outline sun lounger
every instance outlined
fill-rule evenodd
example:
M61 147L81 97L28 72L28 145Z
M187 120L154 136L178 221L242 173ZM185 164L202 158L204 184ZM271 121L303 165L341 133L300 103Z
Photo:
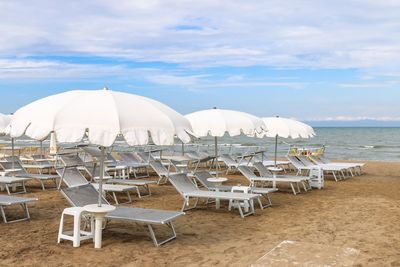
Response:
M132 187L135 187L139 198L143 196L150 196L151 194L150 188L149 185L152 184L157 184L157 181L148 180L140 179L129 179L113 178L107 173L109 172L104 172L103 178L104 177L108 178L104 180L105 183L110 184L120 185L124 185ZM93 169L87 169L87 171L94 181L98 180L100 175L100 172L99 167L97 167ZM143 187L145 191L146 192L142 195L139 189L139 187ZM121 190L124 187L120 187ZM111 186L107 188L112 188Z
M329 173L329 171L333 175L335 180L338 181L336 173L339 177L340 179L340 174L341 174L343 179L347 178L345 174L348 170L348 168L341 166L336 166L325 164L319 164L313 163L310 161L304 156L297 156L298 160L305 166L311 168L312 168L316 166L320 167L323 171Z
M168 182L170 176L174 174L176 174L176 172L171 172L170 169L171 163L167 168L163 165L161 161L157 160L152 160L154 161L150 161L150 165L159 177L158 184L164 184Z
M293 176L289 177L281 176L275 178L272 176L265 177L261 176L257 176L248 166L239 166L238 170L240 171L242 175L250 181L251 186L255 186L258 183L272 182L279 183L288 183L290 186L294 195L300 193L300 189L299 184L303 184L304 191L308 191L310 187L306 185L306 181L309 177L305 178Z
M118 154L121 159L120 165L121 164L127 166L132 172L135 178L138 178L149 177L148 166L149 168L149 162L143 160L138 156L133 153L123 152L125 153L118 153ZM138 175L138 170L140 170L141 169L145 171L144 175Z
M183 203L182 210L183 211L196 208L198 203L199 198L203 198L207 199L207 204L209 199L232 200L234 204L243 201L247 201L251 203L250 210L245 214L239 204L239 212L241 217L244 218L244 217L255 213L254 208L253 202L259 198L260 194L244 193L220 192L200 190L183 172L179 174L170 175L169 179L171 183L181 195L184 199ZM195 198L196 201L193 207L187 208L190 204L190 198Z
M270 159L266 153L266 151L258 151L254 153L253 160L254 163L258 162L262 162L263 165L267 167L270 167L275 166L275 161ZM290 163L289 161L285 161L277 160L276 163L276 165L281 167L285 170L289 167Z
M241 157L240 156L240 160L238 161L234 159L231 155L225 154L221 154L223 155L218 156L218 159L223 161L227 168L226 174L228 174L230 170L235 170L240 166L249 164L243 160L245 158Z
M197 172L197 170L201 163L203 163L207 164L207 162L216 160L215 159L215 156L210 156L210 155L206 153L202 153L197 151L189 151L191 152L186 152L186 155L190 158L191 158L195 166L193 170L193 173Z
M106 219L112 221L127 221L146 225L148 228L150 236L155 246L157 247L166 243L176 238L176 234L173 222L172 221L185 214L183 212L159 210L155 209L134 208L128 207L116 207L116 209L106 215ZM61 189L61 192L72 206L82 207L86 205L97 203L98 199L98 192L90 183L82 186ZM158 225L165 226L169 231L169 237L160 240L156 235L154 227ZM110 204L103 198L102 200L104 204Z
M6 189L8 195L15 194L20 194L28 192L26 191L25 182L26 182L33 179L31 178L26 178L7 176L0 176L0 185L1 187ZM17 187L21 187L22 189L19 191L17 191ZM13 189L16 191L10 190L10 186Z
M59 176L55 174L38 174L28 173L27 171L20 160L16 157L14 157L14 161L13 163L11 157L6 157L7 162L2 162L0 163L5 171L13 169L17 171L11 171L9 176L13 176L17 177L28 178L34 179L39 181L43 190L45 190L44 180L45 181L47 181L52 180L56 186L57 184L57 180Z
M37 198L27 198L11 196L0 195L0 211L3 218L4 223L11 223L20 221L29 220L30 216L27 204L31 202L37 201ZM23 210L25 215L24 217L12 220L8 220L5 211L5 207L12 206L14 205L19 205L21 206Z
M333 162L326 158L325 156L321 155L319 156L310 156L311 160L318 164L333 164L339 166L345 167L346 168L350 168L350 170L353 170L352 175L354 174L361 175L362 173L362 167L366 164L362 163L358 163L344 162Z
M208 189L208 190L213 191L231 192L233 186L224 185L216 186L212 183L207 180L207 179L211 178L215 178L209 172L205 171L200 171L202 172L198 172L194 173L194 177L196 178L196 181L199 181L201 185ZM261 198L257 198L261 209L271 206L272 204L271 200L269 196L270 193L277 192L278 190L277 188L255 187L250 187L250 191L251 193L260 194L265 200L266 198L267 203L265 204L262 203Z
M102 187L103 191L111 195L117 205L119 204L123 204L132 202L132 199L130 195L131 191L139 192L137 186L119 185L108 184L104 183ZM90 183L86 179L76 167L69 167L71 168L57 169L58 174L63 177L63 182L69 187L75 187L88 184ZM128 198L128 202L120 203L116 194L117 193L125 193ZM93 186L98 189L98 184L94 183L93 182Z

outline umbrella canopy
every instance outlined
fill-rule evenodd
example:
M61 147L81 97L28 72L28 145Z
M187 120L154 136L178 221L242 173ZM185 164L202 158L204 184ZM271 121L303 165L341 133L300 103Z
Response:
M292 139L301 138L310 138L316 135L312 127L304 123L292 119L277 117L268 117L261 119L265 122L267 132L264 134L268 137L277 137L275 136L286 138L294 138Z
M90 143L101 147L99 193L98 206L101 206L102 190L102 183L104 172L104 150L113 144L118 135L122 135L129 145L143 145L148 143L149 134L156 145L169 145L174 143L175 135L184 142L192 140L188 134L191 130L190 123L182 115L165 105L154 100L140 96L121 92L111 91L106 88L102 90L76 90L50 96L36 101L23 107L16 111L7 129L11 137L18 137L24 134L34 139L43 140L51 133L55 133L57 140L61 142L73 143L81 141L86 134Z
M265 128L264 122L259 118L248 113L231 110L219 109L214 108L200 111L185 115L186 118L190 121L194 134L199 137L203 137L208 135L216 137L222 137L226 132L231 136L236 136L242 134L249 136L255 136L258 132L258 134L262 133Z
M122 135L129 145L144 145L148 143L149 132L154 143L158 145L173 145L175 135L184 142L189 142L191 129L190 123L182 115L165 105L152 99L132 94L108 90L76 90L50 96L36 101L23 107L16 111L7 130L11 137L18 137L24 134L36 140L44 140L51 132L55 132L58 142L80 142L86 133L91 144L107 147L112 145L118 135Z
M292 119L277 117L269 117L265 118L262 118L266 126L266 132L262 134L268 137L275 137L275 150L274 161L276 166L277 159L277 155L278 137L289 138L294 138L292 139L301 138L310 138L316 135L312 127L306 124Z
M6 128L10 122L11 118L11 116L9 115L7 115L0 113L0 134L6 133L5 132Z
M213 108L213 109L204 110L185 115L186 118L190 121L194 134L199 137L212 136L214 137L215 147L215 155L216 175L218 178L218 144L217 137L222 137L226 132L231 136L236 136L242 134L253 137L263 132L265 128L264 122L259 118L247 113L237 111Z

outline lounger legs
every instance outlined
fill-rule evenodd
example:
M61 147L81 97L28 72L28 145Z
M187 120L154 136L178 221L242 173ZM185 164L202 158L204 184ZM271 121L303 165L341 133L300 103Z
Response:
M190 205L190 198L188 197L184 199L183 205L181 211L185 211L189 210L194 209L196 208L199 200L199 198L196 198L196 200L193 206L194 207L189 207Z
M150 236L155 246L158 247L176 238L176 232L172 222L169 222L165 224L170 230L171 234L169 237L163 240L158 241L156 236L152 225L147 225L149 230Z
M25 182L21 182L21 184L22 190L20 191L16 191L16 188L17 184L12 184L15 185L15 191L13 192L10 191L9 186L8 184L4 184L6 185L4 186L6 190L8 195L18 194L22 194L28 192L26 191Z
M290 183L291 188L294 195L298 194L299 192L300 194L300 189L298 183L296 183L297 191L296 190L294 186L294 183Z
M272 206L272 202L268 194L262 194L261 197L258 197L258 202L261 209L262 209ZM267 199L267 203L265 204L263 204L261 198L263 198Z
M116 205L123 204L127 204L132 202L132 199L130 194L129 191L126 191L127 197L128 197L128 201L121 203L119 203L117 196L115 192L111 192L113 193L111 195L114 200Z
M9 221L6 216L5 211L3 206L0 206L0 211L3 218L4 223L12 223L20 221L29 220L30 218L30 216L28 208L26 203L20 203L21 206L24 211L25 215L26 216L22 218Z

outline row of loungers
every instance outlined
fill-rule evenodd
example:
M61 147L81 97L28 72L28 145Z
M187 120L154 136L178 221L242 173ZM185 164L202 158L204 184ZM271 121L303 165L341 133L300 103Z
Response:
M109 170L119 170L123 168L142 168L147 170L149 166L153 168L159 177L158 181L136 179L120 179L112 178L106 171L104 175L108 182L104 186L104 191L110 193L116 204L120 204L115 193L120 192L127 192L129 203L131 199L129 192L136 190L140 198L141 194L138 188L139 184L148 188L147 193L150 194L149 184L162 184L169 181L183 198L183 203L181 211L170 211L151 209L119 207L107 215L107 220L120 220L133 222L146 225L156 247L176 238L173 221L183 215L186 210L196 208L200 199L205 199L206 204L212 203L208 200L224 200L229 201L229 210L232 206L238 209L239 213L242 218L255 213L254 203L258 203L262 209L272 205L269 194L277 191L276 188L264 187L265 183L276 182L289 184L294 194L300 193L300 184L306 192L311 189L308 176L279 175L274 177L261 162L245 163L242 159L238 161L231 157L221 156L229 170L237 168L248 180L250 184L246 192L234 192L236 186L215 186L206 180L212 177L209 172L203 172L182 173L172 160L166 164L159 158L154 157L149 153L142 152L140 164L133 164L121 165L121 161L118 161L108 154ZM10 177L17 179L39 179L44 187L41 179L60 179L59 188L63 182L67 187L60 190L72 206L81 206L96 203L98 195L98 187L96 183L89 183L81 171L86 171L92 181L96 181L100 173L96 164L90 166L77 155L60 155L63 166L57 168L57 175L45 174L32 174L28 173L21 162L17 160L13 164L24 172L21 177ZM23 198L8 196L0 196L0 209L4 222L10 222L30 219L27 203L38 200L34 198ZM326 171L348 172L352 175L360 173L362 165L327 163L315 163L314 164ZM8 221L3 208L10 205L21 205L25 213L24 218ZM159 238L155 230L154 225L160 225L168 228L170 234L165 238ZM294 165L289 157L289 162L295 166L299 162L303 163L301 169L309 171L312 167L305 164L302 158L297 158ZM92 150L84 150L94 158L98 157L96 149ZM122 162L126 163L131 153L120 154L121 159L126 158ZM23 183L27 180L20 180L15 182L23 184L22 192L27 192ZM9 169L9 159L1 168ZM170 166L175 166L176 172L171 172ZM190 205L190 199L195 199L194 205ZM148 162L144 162L143 157L148 157ZM103 203L108 204L107 200L103 197ZM259 176L255 174L254 169L258 172ZM5 183L9 187L11 183ZM134 173L135 178L138 173ZM264 204L262 200L267 200Z
M311 155L306 157L307 156L298 155L300 156L287 156L287 157L291 164L296 168L298 176L304 173L308 173L311 169L317 167L321 168L324 172L332 174L335 180L336 181L345 179L353 176L362 174L362 166L364 166L364 163L340 163L324 162L323 159L327 160L322 156L320 158Z

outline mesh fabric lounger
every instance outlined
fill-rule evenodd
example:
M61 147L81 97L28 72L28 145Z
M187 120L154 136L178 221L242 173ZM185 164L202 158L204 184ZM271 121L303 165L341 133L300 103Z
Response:
M128 186L136 188L136 191L140 199L142 196L138 187L140 186L144 188L146 192L143 196L150 196L151 194L150 187L149 189L149 184L157 184L157 181L138 179L125 179L111 178L111 177L108 172L105 171L103 177L107 177L107 179L104 179L103 182L109 184ZM94 180L98 179L100 175L100 171L99 167L93 169L90 172L88 168L87 171ZM124 187L119 187L122 188Z
M364 163L360 163L344 162L333 162L328 159L328 158L323 155L320 155L319 157L322 162L325 163L337 163L346 166L352 166L359 169L359 174L363 173L362 172L362 167L366 164Z
M135 153L128 152L124 152L122 153L118 153L121 159L121 164L126 165L129 169L129 171L133 172L135 178L140 178L149 177L148 166L149 168L149 163L147 159L145 160L140 157ZM141 175L137 175L142 168L145 172Z
M259 173L261 177L273 177L273 173L272 172L268 170L269 169L260 162L256 162L258 163L254 163L253 166ZM307 176L291 175L284 174L282 175L276 175L277 178L290 178L297 179L301 181L307 181L307 182L311 179ZM315 167L311 168L312 169Z
M297 171L297 175L302 175L303 171L306 171L308 174L312 168L308 166L306 166L300 161L295 157L293 156L287 156L287 158Z
M232 186L224 185L216 186L212 183L207 180L209 178L214 178L209 172L205 171L201 171L194 174L194 177L205 187L209 190L214 191L220 191L231 192L232 188ZM269 193L277 192L279 190L276 188L266 188L254 187L250 187L251 193L259 194L268 201L266 202L268 203L264 204L262 203L261 198L257 198L261 209L268 207L272 205L272 202L269 196Z
M130 186L126 185L106 184L105 179L102 187L103 191L111 195L117 205L122 204L131 203L132 201L130 194L131 191L135 191L138 192L138 187L132 185ZM74 187L89 184L85 177L84 177L76 167L71 168L63 169L61 174L60 170L56 170L64 177L63 178L64 183L69 187ZM125 192L128 198L128 202L120 203L115 193L119 192ZM98 188L98 184L94 184L94 187Z
M342 166L335 166L324 164L314 164L308 160L305 156L297 156L298 160L306 166L310 168L312 168L316 166L320 167L323 171L328 172L328 173L331 172L337 182L337 178L336 173L341 174L344 180L346 177L344 173L349 168L345 168Z
M25 182L33 179L31 178L26 178L7 176L0 176L0 185L5 187L6 191L7 191L8 195L15 194L19 194L28 192L26 191ZM15 186L15 189L17 186L21 186L23 190L19 191L11 192L9 187L11 186L11 187Z
M7 157L7 162L2 162L0 163L3 167L5 170L14 168L15 169L20 169L19 171L13 172L13 176L18 177L28 178L35 179L39 181L43 190L45 190L45 187L43 181L52 180L54 181L55 185L57 185L57 180L59 177L58 175L48 174L35 174L27 172L20 160L16 157L14 157L14 165L11 157Z
M167 168L163 165L161 161L157 160L152 160L154 161L150 161L150 165L157 174L159 177L158 184L163 184L167 183L170 176L174 174L176 174L176 172L170 172L170 170L169 170L171 165Z
M107 214L106 218L110 220L117 220L130 221L136 223L147 225L150 236L155 246L157 247L170 241L176 238L176 233L172 221L185 214L183 212L158 210L154 209L133 208L127 207L117 207L114 211ZM96 189L90 184L80 186L61 189L61 192L66 198L72 206L82 207L89 204L97 203L98 193ZM167 238L160 240L157 237L153 227L155 225L163 225L167 227L170 233L170 234ZM104 204L109 204L104 198L102 200Z
M192 159L195 164L195 168L193 169L193 173L195 173L196 172L198 168L201 163L206 163L215 159L215 156L211 156L207 154L205 154L205 155L195 151L189 151L191 152L186 152L186 155Z
M275 166L275 161L270 159L266 153L266 151L257 151L253 157L253 162L262 162L263 165L268 167L273 166ZM277 160L276 163L276 165L283 167L285 170L284 166L285 166L289 167L290 161L285 161Z
M223 154L217 157L221 160L222 160L227 167L226 175L227 174L228 174L230 170L236 169L240 166L245 165L247 165L247 163L243 161L243 157L238 161L236 161L231 155L225 154Z
M149 185L152 184L157 184L157 181L148 180L136 179L121 179L115 178L113 179L108 179L107 178L106 183L113 184L118 184L134 186L140 186L144 188L146 192L143 195L139 190L138 193L139 198L146 196L151 196L151 191Z
M209 191L205 191L201 190L188 178L186 174L183 173L179 174L171 175L169 180L179 193L180 193L184 200L182 210L183 211L196 208L198 203L198 198L213 199L232 200L238 207L240 215L243 218L248 215L255 214L254 205L253 206L254 199L260 198L260 194L242 193L223 192ZM250 204L250 211L244 214L239 201L248 201ZM189 206L190 202L190 198L196 198L196 201L193 207L189 208L184 207Z
M362 174L361 173L361 166L363 165L353 163L349 163L339 162L338 163L334 162L325 162L320 159L320 158L311 155L309 157L315 164L320 165L322 164L330 166L338 166L347 169L350 173L351 176L358 175Z
M0 195L0 211L3 218L4 223L11 223L25 220L29 220L30 218L29 209L28 211L27 203L33 202L38 200L35 198L26 198L11 196ZM25 217L20 218L12 220L7 220L4 207L6 206L10 206L13 205L20 205L24 211L25 215Z
M304 179L300 177L288 177L288 178L280 176L280 177L273 178L275 177L260 177L255 174L248 166L241 166L238 168L242 175L250 181L251 185L253 185L254 186L256 182L278 182L289 183L290 186L294 195L301 192L298 183L302 183L305 191L307 191L308 190L304 182Z

